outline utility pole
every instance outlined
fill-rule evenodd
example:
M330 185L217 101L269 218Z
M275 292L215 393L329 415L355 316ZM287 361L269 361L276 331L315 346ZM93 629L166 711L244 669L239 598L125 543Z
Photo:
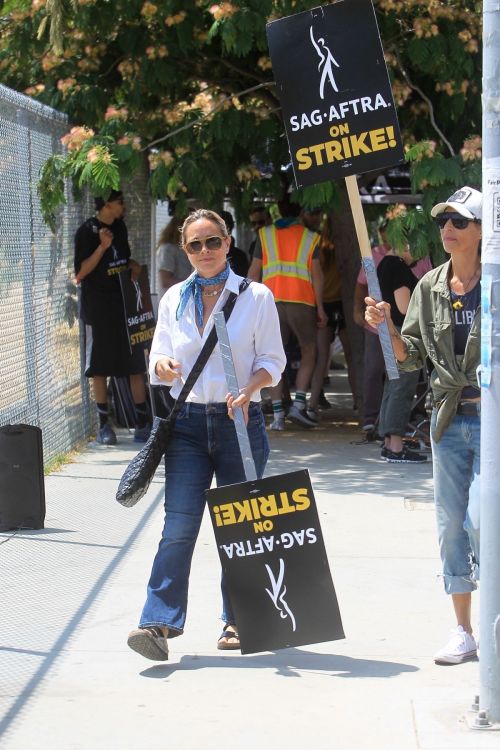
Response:
M483 201L482 249L481 388L482 393L481 425L480 516L481 540L480 560L481 564L480 600L480 706L483 723L493 724L500 723L500 484L499 480L500 396L500 6L497 0L483 0L483 175L482 179Z

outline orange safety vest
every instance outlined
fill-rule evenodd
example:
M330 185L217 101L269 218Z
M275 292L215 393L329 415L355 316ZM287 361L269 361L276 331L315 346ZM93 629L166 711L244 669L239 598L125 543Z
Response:
M261 228L258 232L262 247L262 264L263 282L272 292L276 301L300 303L315 306L316 302L312 281L311 272L313 252L320 238L318 234L311 231L299 224L293 224L284 228L277 228L273 225Z

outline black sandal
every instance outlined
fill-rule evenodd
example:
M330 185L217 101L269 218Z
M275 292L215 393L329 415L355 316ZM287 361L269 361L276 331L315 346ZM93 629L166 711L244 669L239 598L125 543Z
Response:
M223 630L218 640L217 647L218 650L240 650L241 646L240 647L239 635L237 631L228 629L235 626L226 625ZM238 642L234 643L229 643L227 639L234 639Z

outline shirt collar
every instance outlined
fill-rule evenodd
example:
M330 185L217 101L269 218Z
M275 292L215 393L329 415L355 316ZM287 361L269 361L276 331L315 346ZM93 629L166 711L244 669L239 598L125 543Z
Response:
M286 217L284 218L280 218L275 221L274 224L277 229L281 229L301 223L300 219L296 217Z
M440 267L439 272L435 281L432 287L432 291L436 291L445 297L449 298L450 296L448 281L449 275L451 271L451 260L449 260Z
M239 277L235 274L231 268L230 269L228 278L226 282L225 289L236 294L239 294Z

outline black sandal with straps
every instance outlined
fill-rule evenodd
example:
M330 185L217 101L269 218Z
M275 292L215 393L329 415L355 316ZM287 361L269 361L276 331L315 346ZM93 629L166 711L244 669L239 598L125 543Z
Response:
M217 646L218 650L240 650L241 646L240 647L239 635L237 631L230 630L231 625L226 625L223 630L218 640ZM230 639L234 639L238 642L232 643L228 642Z

